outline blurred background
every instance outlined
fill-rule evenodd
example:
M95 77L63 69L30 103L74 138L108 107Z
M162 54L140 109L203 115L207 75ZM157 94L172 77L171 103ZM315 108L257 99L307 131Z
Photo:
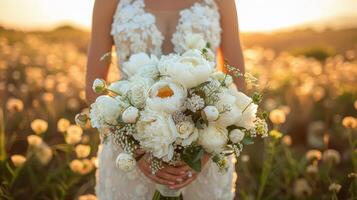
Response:
M357 0L269 0L237 0L237 4L247 72L259 78L257 85L248 87L248 92L254 87L258 87L264 94L261 107L267 111L271 132L271 138L246 147L237 163L237 184L234 188L238 199L357 199L357 79ZM98 149L99 141L97 132L93 129L76 126L74 120L75 113L88 112L84 92L84 77L86 61L86 50L88 44L93 0L30 0L0 0L0 183L0 199L94 199L95 171L97 164L96 153ZM114 65L111 80L117 78Z

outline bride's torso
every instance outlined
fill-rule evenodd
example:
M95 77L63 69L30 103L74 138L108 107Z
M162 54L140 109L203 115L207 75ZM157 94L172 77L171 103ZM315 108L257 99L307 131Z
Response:
M158 56L174 52L177 53L183 53L184 50L182 46L183 41L186 34L195 33L201 34L205 40L210 43L212 49L216 49L220 43L220 37L221 33L220 20L218 9L214 0L198 0L182 9L166 9L158 10L150 7L145 0L120 0L114 16L111 33L114 39L117 55L120 63L128 59L131 54L142 52L153 54Z

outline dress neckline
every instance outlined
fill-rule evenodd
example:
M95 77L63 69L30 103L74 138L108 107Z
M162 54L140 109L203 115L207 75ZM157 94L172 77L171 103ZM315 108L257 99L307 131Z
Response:
M160 30L158 25L157 24L157 19L155 14L151 12L146 9L146 4L145 0L141 0L143 6L142 7L142 11L146 14L150 15L153 19L153 26L157 29L160 36L163 40L161 44L160 49L163 50L163 46L166 40L170 40L170 44L173 48L174 50L175 43L174 45L173 38L175 34L177 34L178 27L182 18L182 13L192 9L193 8L198 5L203 5L204 0L199 0L199 2L195 2L191 5L185 8L179 10L178 13L179 16L176 22L175 29L173 33L167 38L166 38L161 30Z

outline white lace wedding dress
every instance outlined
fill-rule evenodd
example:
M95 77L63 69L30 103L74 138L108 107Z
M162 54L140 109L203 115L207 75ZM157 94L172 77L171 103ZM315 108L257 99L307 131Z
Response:
M146 52L160 56L162 53L162 47L164 40L164 36L159 30L156 24L156 19L154 15L146 11L145 6L145 0L120 0L114 18L112 26L112 34L114 38L116 49L120 64L124 61L132 54L140 52ZM144 176L138 168L128 173L121 171L115 167L115 160L121 149L109 139L109 142L104 143L98 155L99 159L99 165L97 173L97 177L96 194L100 200L146 200L151 199L155 190L155 184ZM206 41L210 42L212 49L216 49L220 43L221 28L219 19L220 17L214 0L200 0L190 7L180 11L180 15L175 32L172 36L171 40L175 53L182 53L183 49L180 45L185 33L198 33L203 35ZM233 199L236 176L233 164L231 160L227 174L220 174L214 162L209 161L205 166L196 180L186 187L183 192L183 196L184 200L221 200Z

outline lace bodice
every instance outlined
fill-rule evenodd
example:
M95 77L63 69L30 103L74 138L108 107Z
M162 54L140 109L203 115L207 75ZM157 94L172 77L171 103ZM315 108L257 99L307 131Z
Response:
M114 16L111 33L113 36L116 48L117 55L119 59L119 64L127 60L130 55L135 53L144 52L160 56L162 53L162 46L165 38L156 25L156 17L145 10L145 0L120 0ZM217 6L214 0L199 0L199 2L194 3L191 7L184 9L179 12L179 17L176 30L171 37L171 41L175 53L182 53L183 49L181 45L186 34L193 33L198 33L202 34L205 40L211 44L212 49L216 49L220 43L220 37L221 31L220 22L220 18Z

